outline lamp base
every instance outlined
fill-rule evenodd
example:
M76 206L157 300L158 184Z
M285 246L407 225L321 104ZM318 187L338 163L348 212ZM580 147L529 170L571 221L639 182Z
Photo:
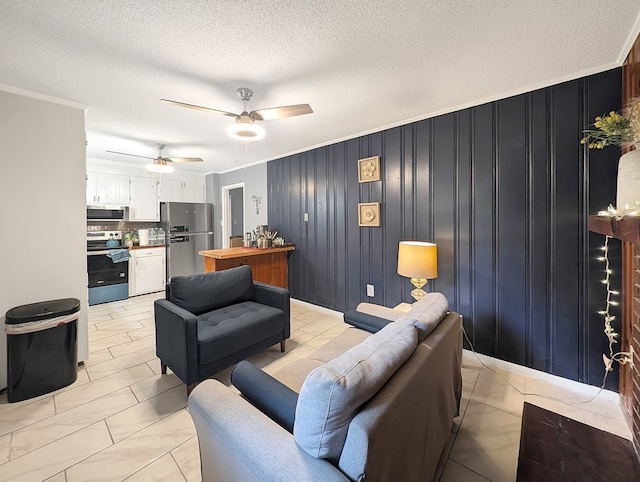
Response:
M412 284L417 288L411 291L412 296L416 301L420 301L427 293L421 288L426 285L428 280L423 278L411 278L410 280Z

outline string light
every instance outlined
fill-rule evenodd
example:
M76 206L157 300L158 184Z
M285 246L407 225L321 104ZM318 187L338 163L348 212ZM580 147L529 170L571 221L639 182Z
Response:
M603 353L603 359L605 366L605 376L603 382L603 387L606 380L607 373L613 370L613 361L617 361L621 364L630 363L634 363L630 352L620 352L614 353L613 345L618 342L619 335L612 326L612 322L617 318L609 313L612 306L619 306L619 302L611 298L620 294L619 291L611 289L611 276L614 272L610 268L608 253L609 249L608 245L610 236L606 236L604 245L600 249L604 252L604 256L596 258L605 263L605 277L601 282L606 285L607 296L606 294L606 307L597 313L602 316L604 321L604 332L608 338L609 350L609 358Z

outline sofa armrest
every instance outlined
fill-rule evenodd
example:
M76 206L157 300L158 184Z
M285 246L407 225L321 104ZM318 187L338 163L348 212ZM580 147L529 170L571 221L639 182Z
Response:
M156 354L165 365L169 366L176 375L187 385L197 382L197 319L195 315L167 300L155 300L154 309L156 345Z
M285 339L290 337L290 293L287 289L260 282L254 281L254 302L263 304L283 310L285 315L285 330L284 337Z
M293 428L298 394L282 383L248 361L240 361L231 373L231 383L256 407L289 432L293 434Z
M373 333L375 333L391 322L393 322L389 320L354 310L350 310L345 312L343 317L345 322L357 328Z
M192 392L188 399L189 409L197 431L199 444L203 480L237 480L257 482L267 480L292 481L338 481L345 482L349 480L334 466L326 460L314 458L302 450L296 443L293 436L241 397L234 393L218 381L209 379L202 382Z

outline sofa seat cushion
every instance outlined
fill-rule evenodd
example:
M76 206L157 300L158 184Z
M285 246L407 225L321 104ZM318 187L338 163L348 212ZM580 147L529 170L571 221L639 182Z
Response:
M302 385L297 403L294 430L294 437L299 446L313 457L330 459L337 462L344 445L349 424L362 405L372 398L396 371L413 353L417 345L417 331L413 326L391 323L378 332L366 338L363 342L347 351L343 354L312 371Z
M426 294L421 300L413 304L411 309L403 316L397 319L396 323L414 326L418 330L420 343L432 332L442 319L447 315L449 308L448 301L442 293L434 292Z
M217 360L225 356L257 343L283 331L285 327L285 315L282 310L250 301L246 301L202 314L197 317L197 329L199 364L205 364Z

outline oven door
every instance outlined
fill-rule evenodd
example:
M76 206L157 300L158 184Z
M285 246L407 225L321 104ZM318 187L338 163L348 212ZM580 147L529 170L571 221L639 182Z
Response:
M126 261L115 263L107 256L108 250L87 252L88 287L92 288L119 284L128 283L128 260Z

